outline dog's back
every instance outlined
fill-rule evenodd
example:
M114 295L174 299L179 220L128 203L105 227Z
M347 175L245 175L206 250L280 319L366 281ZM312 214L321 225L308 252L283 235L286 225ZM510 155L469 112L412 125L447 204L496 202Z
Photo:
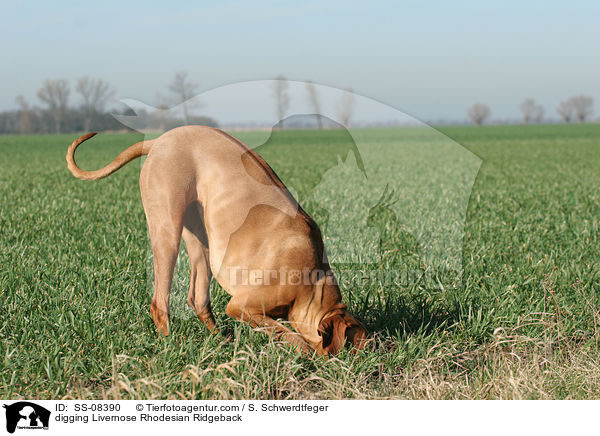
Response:
M239 267L252 268L257 264L268 267L280 266L283 259L293 253L295 258L289 260L288 268L321 266L323 248L318 227L310 217L304 212L272 169L262 158L240 141L217 129L198 126L187 126L172 130L151 142L150 149L140 177L140 182L145 208L164 208L164 201L156 195L157 191L172 191L171 196L183 197L187 207L196 202L198 212L188 213L189 217L201 221L206 231L210 253L211 269L222 286L229 288L229 274L223 268Z

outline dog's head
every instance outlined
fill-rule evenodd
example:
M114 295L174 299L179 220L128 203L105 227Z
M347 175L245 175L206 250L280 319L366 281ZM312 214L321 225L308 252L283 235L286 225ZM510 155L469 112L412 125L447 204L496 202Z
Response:
M320 351L324 354L328 353L334 355L338 353L345 345L352 345L357 349L361 350L365 348L367 339L367 331L360 321L359 321L344 309L340 309L325 315L319 324L318 332L321 338Z
M315 282L310 302L306 307L300 322L295 325L296 329L318 354L325 355L329 354L336 355L345 345L353 345L358 349L364 349L367 343L367 332L362 323L349 313L342 301L342 297L336 280L332 273L328 271L326 275L312 277Z

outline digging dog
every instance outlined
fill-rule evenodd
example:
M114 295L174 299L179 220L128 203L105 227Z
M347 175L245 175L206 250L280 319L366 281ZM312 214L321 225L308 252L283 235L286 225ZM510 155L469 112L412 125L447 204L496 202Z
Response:
M150 311L158 329L164 336L169 334L169 296L181 238L185 243L191 266L190 288L187 300L199 318L211 330L216 328L210 302L209 285L212 276L232 296L225 310L228 315L289 343L302 352L324 355L338 353L346 342L361 350L365 347L367 332L362 323L349 313L342 301L342 294L328 263L320 229L316 223L299 205L269 165L255 152L237 139L218 129L199 126L184 126L169 131L157 138L136 143L119 154L110 164L94 172L79 169L74 158L77 147L97 133L91 133L80 137L69 146L66 157L69 169L75 177L85 180L95 180L107 177L129 162L143 155L147 156L140 173L140 189L154 257L154 291Z

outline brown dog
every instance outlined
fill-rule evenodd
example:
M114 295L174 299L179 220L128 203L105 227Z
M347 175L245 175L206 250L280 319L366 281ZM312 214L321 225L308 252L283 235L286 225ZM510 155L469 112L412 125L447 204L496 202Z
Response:
M73 159L77 147L96 133L88 134L74 141L69 148L66 157L69 169L76 178L94 180L108 176L135 158L147 155L140 174L141 195L153 248L155 280L151 311L155 324L163 335L168 335L169 295L181 237L184 239L191 263L191 276L188 302L210 330L216 328L210 304L209 283L212 275L232 297L226 308L227 314L256 328L261 327L271 334L296 346L303 351L315 350L319 354L336 353L342 348L346 339L358 348L365 348L366 329L347 311L327 260L320 231L315 221L304 212L271 168L258 154L236 139L218 129L196 126L187 126L171 130L156 139L137 143L122 152L112 163L97 171L86 171L79 168ZM286 319L294 330L277 320Z

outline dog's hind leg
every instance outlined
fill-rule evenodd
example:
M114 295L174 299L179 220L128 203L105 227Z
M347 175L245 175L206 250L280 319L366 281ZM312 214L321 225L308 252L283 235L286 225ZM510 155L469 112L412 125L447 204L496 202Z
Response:
M182 235L185 242L190 260L191 273L189 294L187 299L188 303L195 311L200 320L212 331L216 326L210 303L210 286L211 274L209 262L209 253L208 249L195 234L190 231L187 227L184 227Z
M154 258L154 292L151 305L151 312L156 326L163 335L168 335L169 329L169 296L171 288L174 270L181 240L183 224L183 216L186 206L179 200L174 200L167 195L148 198L144 194L146 190L142 189L142 195L150 236Z

